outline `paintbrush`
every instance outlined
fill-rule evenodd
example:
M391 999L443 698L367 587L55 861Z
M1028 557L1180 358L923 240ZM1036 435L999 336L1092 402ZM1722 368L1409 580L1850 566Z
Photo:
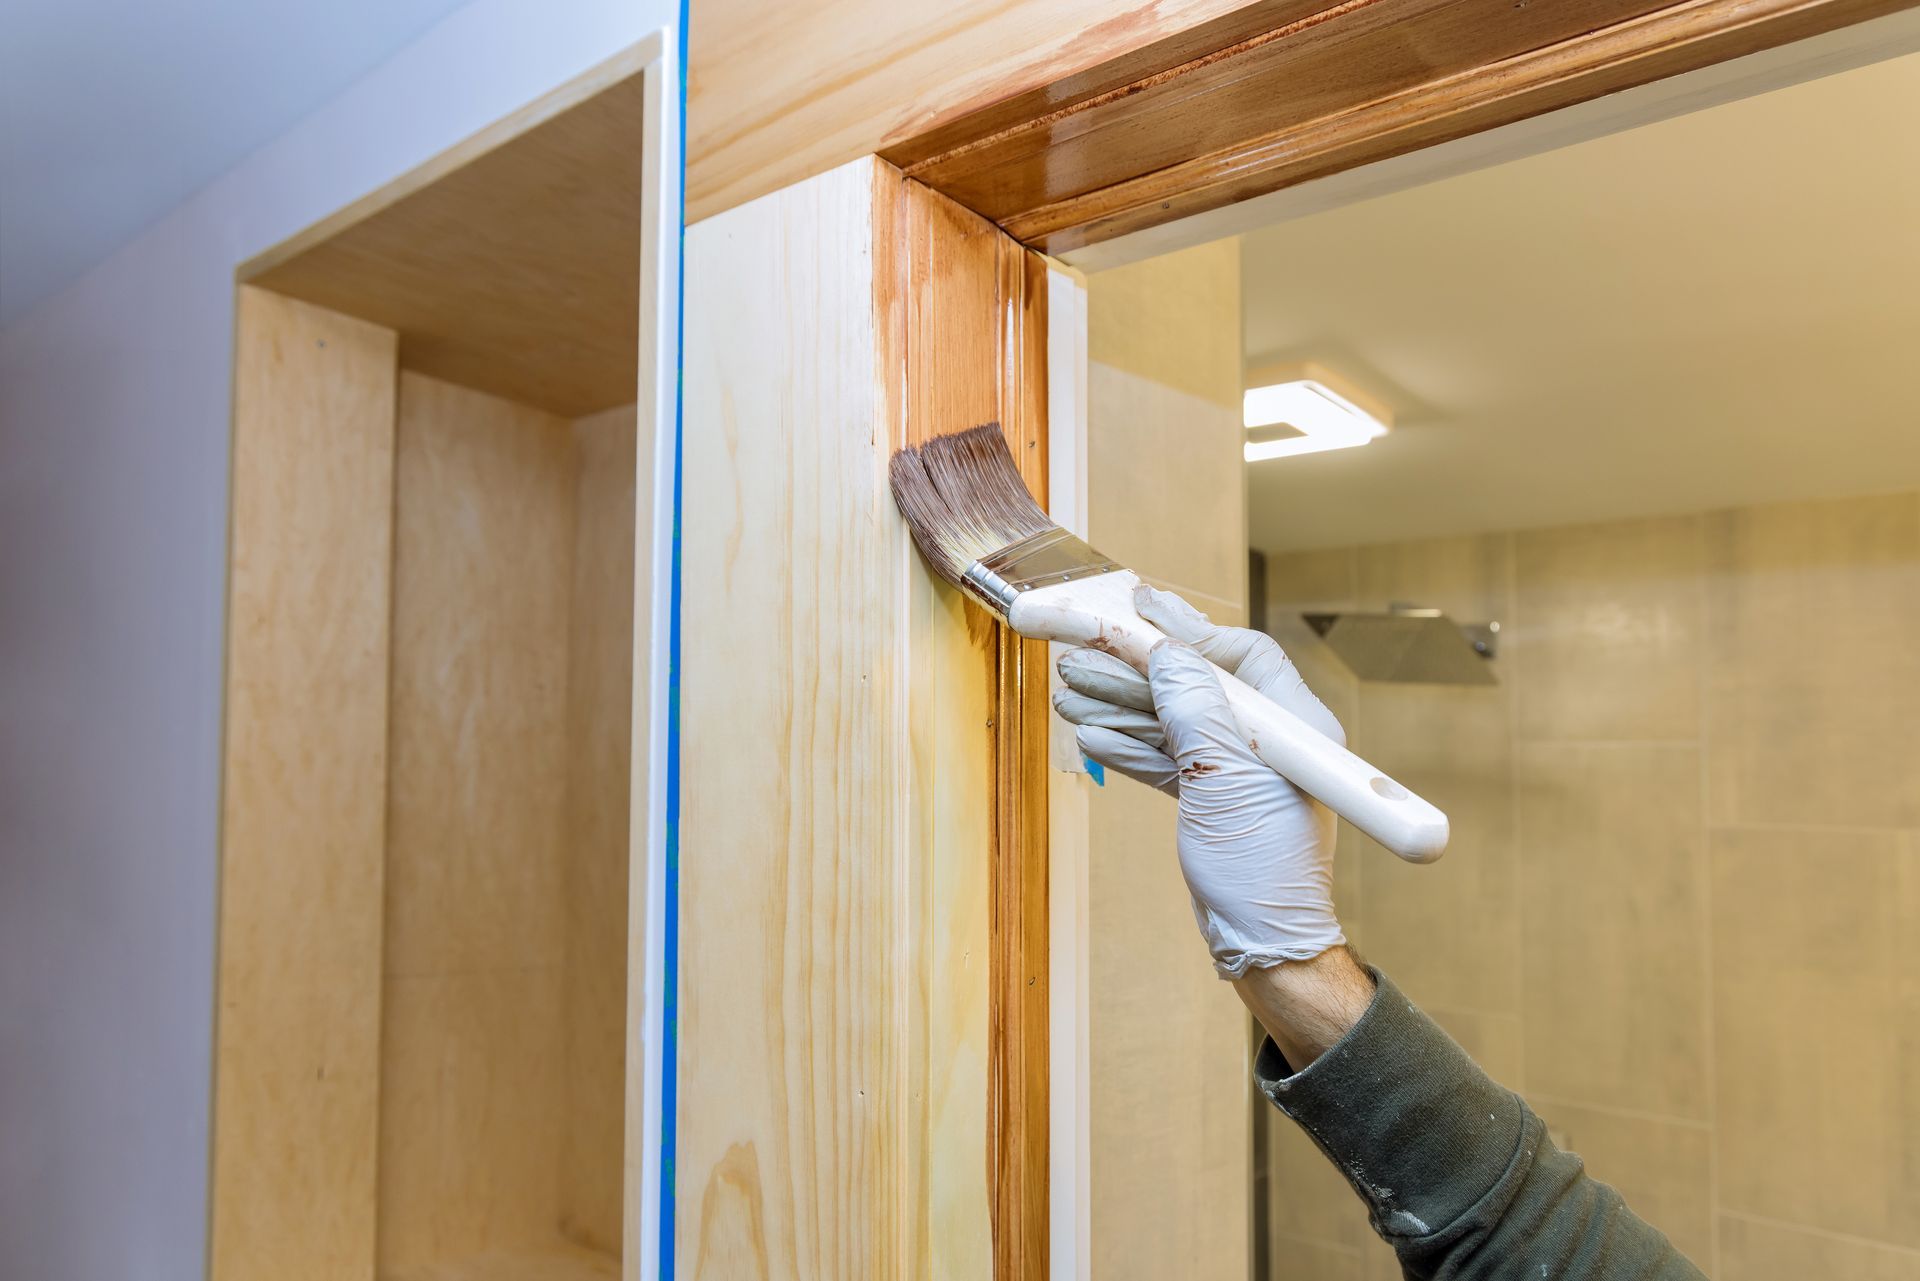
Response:
M1024 637L1103 649L1145 674L1150 652L1166 636L1134 610L1133 593L1139 577L1052 522L1031 497L995 423L899 450L890 461L890 488L919 548L936 574L978 599ZM1448 840L1448 820L1441 811L1216 665L1217 673L1249 746L1259 759L1403 859L1421 864L1439 858Z

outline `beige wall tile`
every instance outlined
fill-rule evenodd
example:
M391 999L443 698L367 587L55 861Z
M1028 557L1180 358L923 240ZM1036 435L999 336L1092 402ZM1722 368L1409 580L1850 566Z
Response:
M1090 362L1130 371L1232 412L1237 430L1241 430L1242 363L1239 240L1227 239L1091 275L1088 280L1088 353Z
M1682 517L1522 532L1515 539L1515 587L1511 618L1500 640L1511 649L1519 734L1522 739L1696 739L1700 728L1700 674L1704 621L1701 517Z
M1372 1236L1362 1251L1362 1281L1404 1281L1404 1274L1397 1255L1385 1241L1377 1236Z
M1517 749L1524 972L1525 1057L1528 1089L1566 1101L1702 1120L1707 1117L1704 862L1698 751L1690 747L1526 744Z
M1279 1236L1270 1239L1270 1270L1264 1277L1256 1276L1253 1281L1367 1281L1362 1255L1357 1249L1329 1246L1323 1243Z
M1716 824L1771 822L1897 827L1920 825L1920 656L1920 494L1779 505L1718 514L1708 519L1709 579L1711 811Z
M1176 860L1172 802L1116 777L1092 794L1090 898L1093 1273L1101 1279L1244 1275L1249 1241L1251 1110L1246 1010L1213 972ZM1089 281L1089 541L1157 585L1178 592L1221 624L1244 624L1248 600L1237 243L1228 241L1092 277Z
M1303 620L1302 613L1354 609L1357 589L1357 555L1352 549L1271 554L1266 559L1268 629L1295 663L1305 681L1352 734L1357 712L1358 681Z
M1519 1012L1517 893L1507 695L1502 687L1429 685L1370 682L1361 686L1359 715L1349 734L1356 752L1448 813L1452 832L1446 856L1424 867L1405 863L1356 833L1358 894L1357 932L1368 959L1388 973L1415 1002L1484 1013L1510 1014Z
M1102 552L1142 575L1189 597L1197 607L1214 614L1216 606L1201 595L1245 607L1247 567L1241 423L1238 412L1127 369L1094 362L1089 370L1089 541Z
M1396 602L1441 609L1463 624L1503 619L1510 613L1509 586L1512 540L1507 534L1491 534L1362 547L1357 552L1357 596L1360 609L1381 611Z
M1920 1281L1920 1252L1893 1248L1864 1241L1812 1232L1780 1224L1755 1221L1738 1215L1722 1214L1719 1218L1720 1266L1718 1281L1912 1281Z
M1358 594L1358 555L1353 548L1271 553L1266 555L1268 602L1270 610L1296 612L1331 611L1353 608Z
M1711 1191L1711 1131L1704 1126L1617 1115L1571 1105L1533 1100L1532 1105L1564 1147L1581 1155L1590 1174L1620 1191L1633 1211L1666 1234L1676 1247L1705 1271L1712 1266L1713 1222Z
M1173 850L1173 805L1163 797L1117 778L1091 796L1092 1265L1097 1276L1245 1275L1251 1190L1248 1170L1252 1130L1246 1010L1214 975ZM1225 624L1246 623L1246 489L1240 420L1240 259L1236 242L1223 242L1089 277L1089 406L1087 410L1089 537L1096 547Z
M1381 855L1385 852L1369 837L1345 821L1338 823L1332 878L1335 911L1349 945L1357 949L1364 949L1364 916L1360 876L1363 863Z
M1269 1165L1268 1206L1270 1231L1277 1237L1320 1244L1356 1252L1373 1236L1364 1202L1329 1159L1298 1125L1274 1108L1268 1138ZM1273 1257L1280 1258L1284 1252L1276 1246Z
M1303 621L1302 612L1353 609L1356 589L1356 555L1350 548L1333 551L1292 553L1267 556L1267 628L1294 662L1307 684L1352 735L1356 725L1358 682L1350 671Z
M1714 1026L1717 1040L1721 1207L1920 1249L1920 976L1920 852L1908 835L1752 830L1713 833Z
M1090 887L1091 1231L1095 1277L1233 1276L1245 1271L1250 1202L1251 1089L1248 1074L1248 1027L1244 1008L1215 973L1193 916L1175 852L1173 802L1157 792L1117 779L1095 792L1092 801Z
M1296 1239L1276 1237L1271 1244L1272 1273L1270 1281L1364 1281L1362 1256L1357 1249L1328 1247L1324 1244Z

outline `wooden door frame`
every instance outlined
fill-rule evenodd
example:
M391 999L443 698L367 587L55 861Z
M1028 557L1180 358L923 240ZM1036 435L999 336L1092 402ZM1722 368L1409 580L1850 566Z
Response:
M1422 0L1262 0L1245 9L1006 101L983 104L880 153L907 176L994 223L1015 242L1086 265L1110 265L1246 229L1225 217L1231 207L1270 203L1288 189L1470 139L1586 103L1589 136L1746 94L1877 55L1847 29L1917 7L1920 0L1591 0L1581 29L1530 44L1513 39L1519 19L1460 23L1461 5ZM989 1141L997 1192L1039 1183L1037 1194L994 1197L995 1278L1088 1277L1085 970L1085 797L1056 775L1050 822L1022 834L1017 857L1003 847L993 862L991 898L1011 918L1024 896L1048 886L1049 843L1062 858L1051 870L1053 957L1043 936L995 952L994 1040L1054 1069L1017 1108L995 1096ZM1077 435L1054 440L1055 467L1084 455L1085 293L1078 312L1040 330L1044 345L1002 368L1002 386L1052 373L1055 413L1081 414ZM1041 706L1027 719L998 725L996 813L1020 811L1033 764L1046 758ZM1000 997L1002 986L1037 966L1068 999L1034 1025ZM1772 50L1773 84L1723 76L1707 94L1686 94L1674 79ZM1481 165L1541 148L1536 140L1510 139L1473 153ZM1226 101L1233 107L1203 138L1182 136ZM1001 705L1020 699L1002 664ZM910 290L931 264L909 257ZM1055 767L1072 769L1074 753L1055 747ZM1033 1126L1053 1134L1054 1151L1033 1141ZM1351 183L1323 207L1365 194ZM1333 84L1299 74L1315 68L1334 74ZM1046 387L1012 399L1046 403ZM1405 185L1443 175L1430 165ZM1074 510L1084 522L1084 472Z
M1011 99L980 105L880 153L908 174L994 222L1023 244L1057 255L1611 94L1913 8L1917 0L1570 0L1557 6L1502 0L1477 13L1478 0L1262 0L1228 16Z

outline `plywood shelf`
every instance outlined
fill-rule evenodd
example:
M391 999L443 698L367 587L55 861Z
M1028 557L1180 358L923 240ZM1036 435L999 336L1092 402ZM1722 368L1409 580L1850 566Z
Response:
M637 67L618 61L608 69L542 101L241 267L241 280L397 331L402 366L570 418L634 402L637 393L643 148L640 141L645 88Z
M405 1269L380 1269L377 1281L616 1281L621 1271L617 1257L562 1241L546 1246L521 1250L494 1251Z
M339 1276L398 1281L598 1281L617 1277L631 1182L625 1161L634 715L645 716L644 684L635 681L634 601L647 587L651 415L638 406L643 162L659 149L646 138L646 48L637 48L244 267L238 301L210 1281Z

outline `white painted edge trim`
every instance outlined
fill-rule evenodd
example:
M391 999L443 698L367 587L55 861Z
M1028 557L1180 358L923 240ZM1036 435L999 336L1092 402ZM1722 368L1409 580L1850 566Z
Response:
M1052 765L1049 792L1049 1254L1051 1281L1090 1281L1089 938L1090 780L1066 724L1049 713ZM1077 270L1048 263L1048 337L1049 513L1058 524L1084 539L1087 534L1088 313L1085 279ZM1062 647L1050 645L1049 688L1058 682L1051 663Z
M1422 149L1065 253L1064 260L1085 272L1105 270L1397 192L1920 51L1920 9L1906 10L1622 91L1477 134Z
M634 627L634 672L649 691L644 725L636 709L631 741L647 743L645 755L635 753L630 795L646 797L642 830L630 830L629 975L636 943L643 952L641 991L628 994L626 1170L622 1274L626 1281L656 1281L659 1271L664 1008L667 773L673 537L675 521L675 431L679 392L679 301L682 141L678 31L670 24L646 38L653 55L645 66L639 402L652 439L651 471L635 478L653 493L651 530L636 529L636 567L644 555L650 568L650 597L645 627ZM634 1062L642 1063L636 1100Z
M1048 259L1048 514L1055 523L1083 540L1088 537L1087 423L1088 379L1087 293L1084 274ZM1049 758L1052 768L1082 774L1086 770L1069 726L1058 718L1049 716ZM1061 684L1053 666L1065 648L1056 642L1049 645L1049 693Z

